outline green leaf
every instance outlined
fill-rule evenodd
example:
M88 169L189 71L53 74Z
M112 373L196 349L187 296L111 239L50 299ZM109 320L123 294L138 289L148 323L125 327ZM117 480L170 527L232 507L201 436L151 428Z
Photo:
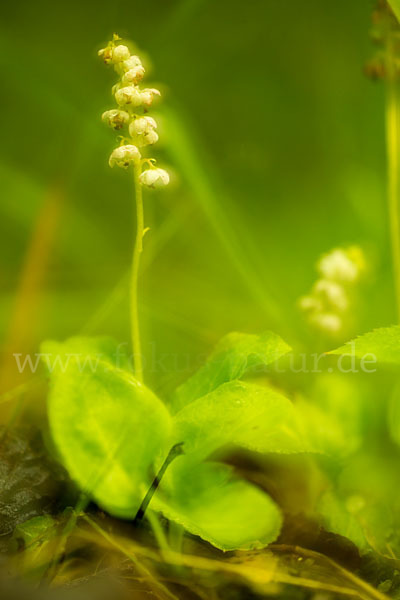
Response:
M33 545L40 545L41 542L47 541L57 534L57 521L50 515L44 515L42 516L34 517L18 525L13 532L13 538L17 540L17 541L22 540L26 547Z
M323 495L318 505L318 511L322 517L324 526L327 530L347 538L357 545L360 550L364 550L369 546L363 528L357 515L357 497L350 498L347 503L341 499L330 490ZM352 507L353 502L354 508Z
M323 495L319 503L318 510L322 518L324 527L329 530L351 539L362 552L370 548L382 555L392 558L399 555L400 547L400 501L396 492L399 487L400 478L398 466L398 455L386 451L378 452L374 449L371 453L362 452L349 460L337 479L334 490L330 490Z
M189 532L200 537L222 550L247 550L263 548L276 539L279 533L282 521L279 508L264 492L243 480L235 478L230 467L217 463L206 463L194 464L182 457L172 465L166 481L162 483L150 506L162 512L165 517L180 524Z
M397 18L400 23L400 0L388 0L388 2L393 11Z
M130 373L115 366L116 345L105 339L74 338L63 344L48 342L41 347L51 372L51 384L48 405L50 428L55 444L64 464L77 484L103 508L114 516L130 518L134 516L147 490L158 467L167 454L171 423L170 415L162 402Z
M277 335L271 332L267 332L261 335L253 335L234 332L223 337L206 363L196 373L177 389L173 401L173 408L175 412L200 397L211 392L226 382L241 378L247 370L260 366L266 366L290 351L290 347Z
M130 370L129 355L123 351L123 345L118 345L116 341L109 337L81 337L77 336L67 339L61 343L59 342L48 340L41 344L41 357L47 368L50 373L59 369L63 370L67 369L71 358L75 358L82 369L88 368L95 371L99 363L106 362L113 366L121 369Z
M234 444L259 452L271 452L288 453L303 452L309 449L306 442L302 438L295 407L288 399L271 389L245 382L234 381L222 385L212 392L186 406L174 418L175 438L177 442L184 442L185 453L196 453L198 458L208 456L217 449L227 444Z
M367 333L358 337L335 350L330 351L329 354L337 354L354 356L360 359L373 360L380 362L389 364L400 365L400 326L392 326L387 328L380 328Z
M296 409L300 417L305 438L316 452L331 455L336 457L350 454L357 450L362 442L363 407L365 406L367 391L365 383L359 380L355 380L342 373L321 373L315 381L306 400L299 396L296 400Z

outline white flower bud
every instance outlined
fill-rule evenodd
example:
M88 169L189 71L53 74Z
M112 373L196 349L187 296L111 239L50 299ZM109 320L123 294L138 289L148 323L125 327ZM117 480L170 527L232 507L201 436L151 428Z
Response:
M303 296L298 300L298 304L299 308L305 312L310 313L308 312L321 311L322 309L322 305L321 300L313 296Z
M161 94L159 90L155 89L145 89L141 91L142 100L142 104L147 107L148 107L153 103L154 97L158 96L158 98Z
M116 91L115 96L117 103L121 106L128 106L137 107L143 104L142 94L138 87L132 86L127 86L120 89Z
M118 45L113 49L112 54L112 62L115 64L123 62L129 59L130 57L130 52L127 46L123 45Z
M134 84L136 84L142 80L145 74L145 70L143 66L139 65L125 72L122 78L122 85L127 86Z
M342 285L334 281L326 279L320 279L315 284L313 290L314 294L320 297L324 300L324 303L329 305L329 307L335 310L343 311L347 310L349 303L348 297L345 290Z
M356 281L359 278L360 272L358 265L350 258L345 250L339 248L323 256L318 263L317 267L322 276L327 279L343 282L352 283Z
M132 121L129 126L129 133L137 142L139 146L143 146L153 144L158 141L158 135L155 130L157 127L157 123L152 117L144 116L145 117L140 117Z
M316 327L321 330L331 334L335 334L339 332L342 328L343 324L341 319L338 315L331 313L321 313L313 315L310 319L311 323Z
M110 157L109 162L110 167L116 165L123 168L128 168L130 164L138 161L142 157L137 147L133 145L124 145L115 149L112 153Z
M115 109L109 110L103 113L102 118L103 122L104 122L110 127L116 130L122 129L124 125L128 123L130 119L130 115L125 111Z
M132 69L139 67L143 66L142 65L140 58L138 56L132 55L120 65L124 73Z
M151 188L159 188L168 185L169 181L169 175L164 169L158 168L144 170L139 179L141 184Z

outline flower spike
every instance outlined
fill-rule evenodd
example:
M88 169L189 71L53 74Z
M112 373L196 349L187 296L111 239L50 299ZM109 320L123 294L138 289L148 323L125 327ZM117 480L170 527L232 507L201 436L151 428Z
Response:
M112 87L112 92L118 107L107 111L103 113L102 119L108 126L117 131L124 129L128 130L129 137L123 135L122 144L112 152L109 161L111 167L116 165L125 169L132 165L139 170L136 181L142 185L152 188L158 188L166 186L169 182L169 175L165 170L152 167L143 171L144 161L151 165L154 159L147 157L140 163L141 154L138 149L154 145L158 141L157 124L153 117L145 115L156 98L160 96L159 90L152 88L141 88L139 85L145 74L145 70L139 57L130 53L129 47L121 42L121 38L115 33L112 40L98 54L107 65L112 65L120 80Z

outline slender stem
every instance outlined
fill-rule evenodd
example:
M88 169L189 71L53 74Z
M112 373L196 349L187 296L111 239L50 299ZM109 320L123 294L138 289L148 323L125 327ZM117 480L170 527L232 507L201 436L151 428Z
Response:
M386 118L386 130L388 165L388 196L392 254L394 281L396 297L397 317L398 322L400 322L400 92L398 79L396 75L395 56L392 38L389 33L387 45L387 58L386 62L387 70Z
M133 168L135 189L136 211L137 225L136 236L133 254L131 277L131 319L132 345L134 357L134 365L136 377L139 381L143 381L143 372L141 348L138 308L138 280L141 254L143 249L144 223L142 188L139 178L140 174L140 163L135 163Z
M174 445L171 449L169 453L155 478L154 479L141 504L134 519L134 523L137 524L142 520L149 504L161 481L167 469L172 462L179 456L184 453L183 448L183 442Z
M83 492L79 497L76 505L63 527L60 536L56 541L56 545L53 551L51 561L46 569L41 581L41 587L52 581L56 574L59 566L64 562L67 543L69 538L76 526L78 518L85 510L89 502L88 495L87 497Z
M159 519L159 515L155 512L149 509L146 514L148 520L156 540L161 551L161 553L167 553L170 549L165 533Z

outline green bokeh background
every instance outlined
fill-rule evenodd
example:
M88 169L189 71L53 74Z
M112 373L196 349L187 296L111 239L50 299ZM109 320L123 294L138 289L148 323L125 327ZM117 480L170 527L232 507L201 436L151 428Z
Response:
M33 348L45 337L63 338L82 331L111 334L124 342L129 340L128 296L124 278L129 268L134 231L133 183L128 173L109 169L107 160L115 142L113 133L100 122L101 112L113 106L110 90L115 76L95 56L114 31L133 41L152 67L148 83L160 84L164 98L156 110L161 122L161 140L153 154L175 174L175 184L164 192L145 194L146 223L151 229L146 238L141 304L145 354L166 359L148 372L148 381L157 389L178 383L222 335L232 330L254 332L272 328L297 346L314 344L296 306L297 298L308 291L315 278L315 262L320 254L340 244L361 243L368 253L371 266L353 334L393 323L394 313L386 203L386 170L384 116L384 85L367 80L362 68L374 51L368 35L373 2L362 0L252 0L246 3L234 1L181 0L90 2L36 0L5 4L1 21L2 136L0 170L2 183L1 218L1 330L6 340L21 273L43 202L56 187L63 207L33 326Z

